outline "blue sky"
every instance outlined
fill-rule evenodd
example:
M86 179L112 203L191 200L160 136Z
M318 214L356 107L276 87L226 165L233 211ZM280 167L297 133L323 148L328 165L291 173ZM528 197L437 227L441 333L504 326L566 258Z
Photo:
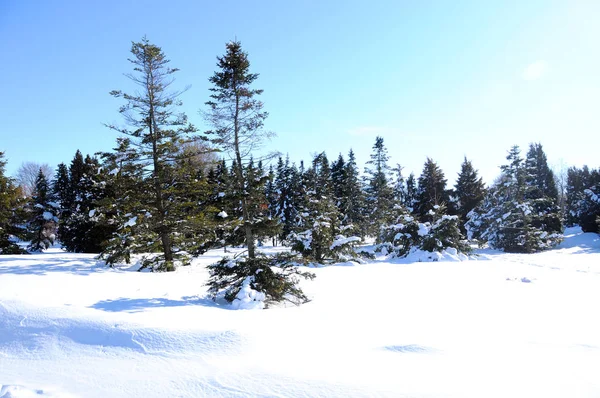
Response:
M310 160L312 154L325 150L331 160L353 148L362 168L377 135L383 136L393 161L418 175L427 156L438 162L452 183L466 154L489 183L495 178L510 146L520 144L524 153L529 142L542 142L551 164L598 166L600 55L598 49L600 6L599 1L296 1L111 1L59 1L1 0L0 7L0 52L3 56L0 103L0 151L6 151L8 173L14 173L22 162L69 163L78 148L85 154L112 149L117 135L102 123L123 123L117 110L122 103L108 94L110 90L131 88L123 74L132 70L128 60L131 43L145 35L162 49L178 69L176 87L192 86L182 97L186 114L202 130L208 129L199 113L208 97L209 79L216 67L216 56L224 53L226 41L237 38L249 54L252 70L260 74L255 87L264 89L263 100L270 115L266 127L279 135L267 147L289 154L293 161Z

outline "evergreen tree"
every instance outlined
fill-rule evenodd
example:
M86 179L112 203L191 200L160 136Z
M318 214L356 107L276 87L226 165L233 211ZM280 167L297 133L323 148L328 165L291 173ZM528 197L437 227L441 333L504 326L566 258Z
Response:
M364 193L362 188L358 169L354 152L351 148L348 154L348 160L345 166L344 180L342 184L343 188L340 198L340 210L342 218L342 226L352 226L352 230L356 235L361 235L361 227L365 221L364 213L365 209L365 200Z
M598 232L597 216L600 214L600 208L595 199L600 192L600 169L589 169L585 164L581 170L573 167L568 170L567 179L567 225L579 225L584 232Z
M531 144L525 160L525 171L526 175L525 179L526 189L525 198L531 205L532 209L532 227L550 234L562 234L563 227L561 213L559 206L558 195L558 191L555 184L555 178L547 163L547 159L540 143L535 144Z
M39 252L47 249L54 243L56 228L58 207L52 199L48 181L42 169L40 169L37 177L33 195L28 206L29 218L28 227L28 231L31 237L31 241L28 250L35 252Z
M400 203L404 206L412 213L416 212L417 190L416 180L414 174L415 173L410 173L410 174L406 181L406 194L403 203Z
M6 162L4 159L4 153L0 151L0 254L13 254L24 253L15 242L14 238L21 236L24 232L19 226L19 220L18 215L19 211L22 206L22 195L19 194L19 190L14 181L14 180L5 175L5 170Z
M439 166L431 159L427 157L421 176L419 177L417 195L416 194L415 212L421 221L433 221L429 211L434 209L434 206L447 205L449 201L449 194L446 188L446 180L443 172Z
M251 209L258 204L252 202L253 198L247 194L251 184L245 171L245 166L252 155L252 150L259 146L263 139L269 137L269 133L263 131L264 122L268 115L263 109L263 103L256 98L264 91L251 88L252 83L258 78L258 74L249 73L250 65L247 54L242 50L240 42L236 41L226 44L226 54L218 59L217 65L219 69L209 80L214 86L210 89L212 93L211 100L206 103L210 110L205 114L207 119L214 128L210 133L217 135L215 142L234 155L234 180L237 184L236 188L242 195L241 206L245 239L250 259L255 257L256 220L251 213Z
M60 207L60 214L62 218L63 213L70 209L70 200L72 196L72 192L71 187L69 176L69 171L67 167L64 163L60 163L57 168L55 176L53 183L52 190L54 196Z
M366 219L368 220L362 228L365 235L377 236L379 231L380 226L390 221L393 216L392 210L394 205L394 195L392 187L390 185L390 168L388 164L389 157L382 137L376 137L376 141L373 147L373 151L365 169L366 177L365 181L366 183Z
M292 244L292 249L308 259L317 263L332 262L354 258L352 247L354 243L360 241L360 238L346 235L350 228L343 227L340 222L340 216L334 198L334 190L331 178L331 171L325 153L321 153L315 157L310 168L304 174L302 191L305 196L302 207L298 210L297 229L289 238Z
M460 218L460 225L461 231L466 232L466 230L464 226L467 221L467 215L482 202L485 196L485 185L470 161L465 157L455 186L455 190L457 213Z
M67 175L65 165L59 166L53 190L56 194L60 209L59 236L63 247L70 252L99 253L103 249L103 245L114 231L114 227L106 224L100 220L97 210L98 204L108 193L106 183L107 176L106 171L101 169L98 160L88 155L84 159L80 151L77 151Z
M460 221L458 216L454 215L448 215L444 205L439 205L430 210L430 215L432 219L431 223L426 224L427 230L427 234L424 235L420 246L422 250L433 252L440 252L449 249L455 249L459 252L465 254L471 252L471 248L460 229Z
M537 206L540 202L531 197L538 187L530 181L535 181L535 176L528 175L526 164L520 155L520 149L514 145L507 156L508 164L501 166L502 174L498 180L490 190L483 203L469 214L469 220L467 226L469 237L486 241L494 248L501 249L507 252L518 252L531 253L549 248L560 242L562 238L562 232L556 230L555 216Z
M137 171L145 173L140 192L130 200L134 203L120 203L124 208L133 209L135 213L120 211L124 218L130 213L126 224L141 224L145 227L138 231L139 235L135 237L137 243L147 247L146 251L157 251L156 255L147 257L143 262L143 267L151 266L156 270L174 270L177 264L187 264L189 254L182 248L186 235L180 232L188 229L184 224L190 222L186 204L177 194L181 187L190 181L178 181L179 175L176 170L176 160L183 157L181 145L197 138L190 135L197 130L187 120L186 115L182 113L176 114L174 109L182 103L177 99L180 93L168 90L173 82L172 75L177 69L169 67L169 61L165 56L161 48L151 43L144 37L141 42L133 42L131 50L134 73L126 76L142 89L134 94L128 94L121 91L112 91L111 95L125 100L125 104L120 109L130 127L121 128L113 125L107 126L125 135L130 141L127 147L125 160L129 163L130 169L137 165ZM104 253L108 262L112 263L122 258L118 253L126 253L122 249L115 247L115 240Z

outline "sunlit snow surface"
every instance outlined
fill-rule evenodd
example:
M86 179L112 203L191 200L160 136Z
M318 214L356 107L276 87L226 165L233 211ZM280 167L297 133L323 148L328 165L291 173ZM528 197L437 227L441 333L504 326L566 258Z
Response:
M597 235L568 230L565 242L556 250L532 255L512 255L483 249L476 260L419 262L414 259L379 260L366 264L311 268L318 278L301 282L312 301L304 306L263 310L232 310L230 305L213 302L205 297L207 274L205 266L219 259L223 251L215 250L171 274L134 273L135 267L112 270L97 262L92 255L62 253L58 248L43 254L24 256L0 256L0 397L362 397L600 397L600 241Z

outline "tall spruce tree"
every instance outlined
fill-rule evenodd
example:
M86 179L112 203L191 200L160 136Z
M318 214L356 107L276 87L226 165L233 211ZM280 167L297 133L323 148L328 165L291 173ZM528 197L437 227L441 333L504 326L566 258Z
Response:
M311 166L304 174L302 191L305 196L298 213L296 231L291 234L290 238L293 250L300 253L306 258L317 263L332 262L353 258L352 245L361 240L357 237L344 235L350 230L340 224L341 217L335 202L335 195L329 163L325 153L321 153L314 158Z
M119 108L129 127L119 127L112 125L107 126L125 135L130 141L125 160L145 173L140 194L136 198L139 202L139 207L122 204L135 210L139 213L131 213L130 218L126 223L137 223L143 219L145 227L135 239L146 244L149 249L157 250L159 254L146 258L143 263L143 267L152 267L156 270L173 271L177 264L187 264L189 254L181 248L186 235L179 232L186 228L183 224L191 219L186 212L187 208L176 192L190 181L179 181L176 170L177 160L183 156L181 149L182 145L197 138L191 135L196 132L195 127L189 123L184 113L175 113L176 107L182 105L178 97L181 91L171 91L170 87L174 81L172 76L178 69L169 67L169 62L161 48L151 43L145 36L141 41L132 43L131 52L133 57L129 59L133 66L134 72L126 76L142 89L132 94L116 90L111 92L114 97L125 99L125 104ZM111 253L105 253L109 262L118 261L120 257L116 254L121 251L112 246ZM186 156L193 156L187 152Z
M210 100L206 104L209 109L205 114L207 121L215 128L209 132L217 136L214 142L232 155L234 159L234 166L233 170L236 184L236 188L241 195L241 206L245 235L245 241L250 259L255 257L256 222L251 213L251 209L256 206L249 192L250 186L253 182L249 180L245 168L254 151L260 146L264 139L269 137L273 134L263 131L264 122L268 115L263 109L263 103L257 98L264 90L250 88L259 75L250 72L250 64L247 53L243 51L239 41L227 42L225 55L218 58L217 65L219 69L209 80L212 84Z
M417 194L416 195L415 212L422 222L429 221L433 221L429 212L434 209L434 206L447 205L449 201L449 194L446 188L447 181L441 168L430 158L426 159L421 176L419 177Z
M348 154L348 160L345 166L344 179L342 183L342 193L340 199L340 210L342 218L342 225L352 228L353 234L361 235L361 226L365 221L364 213L365 209L365 198L360 179L359 170L357 166L355 155L351 148Z
M378 236L380 226L390 221L393 215L392 211L394 203L394 193L390 181L390 168L388 164L389 156L382 137L376 137L372 153L365 169L366 176L365 177L366 206L367 220L362 229L365 235Z
M406 181L406 194L404 198L402 205L406 207L410 212L414 213L416 209L417 193L418 189L414 173L411 172Z
M561 234L563 229L561 213L559 205L558 191L555 182L554 175L548 165L546 156L540 143L536 143L530 145L525 162L525 183L527 187L525 197L530 203L533 209L532 226L549 234Z
M486 241L494 248L501 249L507 252L518 252L527 253L540 251L554 246L562 240L562 231L556 225L556 217L547 209L539 208L540 201L533 198L533 192L539 189L533 182L537 177L529 174L525 162L521 156L519 146L513 146L507 156L508 164L501 166L502 174L489 191L483 203L470 213L467 228L470 238L480 239Z
M53 200L49 185L49 181L40 167L33 193L28 206L29 213L28 230L31 237L30 244L27 249L34 252L40 252L49 248L55 242L56 227L58 220L57 214L58 212L58 206Z
M485 196L485 185L470 161L465 157L455 185L455 195L457 200L456 204L458 216L460 217L460 225L461 231L466 232L465 225L467 221L467 215L482 202Z
M20 224L18 214L23 204L22 196L14 180L5 175L5 170L6 162L4 159L4 153L0 151L0 254L15 254L24 252L15 242L14 238L19 237L24 233L23 229L18 226Z

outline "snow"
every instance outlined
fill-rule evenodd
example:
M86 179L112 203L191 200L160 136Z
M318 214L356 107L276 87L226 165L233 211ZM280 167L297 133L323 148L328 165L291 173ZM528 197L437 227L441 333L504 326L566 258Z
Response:
M337 247L345 245L349 243L357 242L361 242L361 238L354 236L350 237L346 237L341 235L339 235L334 241L331 246L330 249L334 249Z
M45 211L44 210L43 215L44 220L53 220L55 218L53 214L51 212Z
M223 210L216 215L222 218L227 218L228 216L228 214Z
M135 266L110 269L89 254L69 254L53 248L40 255L0 255L0 397L270 397L600 397L600 321L597 315L600 298L600 236L568 229L563 242L553 250L535 254L507 254L489 249L477 250L471 261L453 261L449 249L435 262L419 262L416 251L407 258L388 260L381 257L369 263L311 268L318 278L300 283L312 301L301 306L281 306L265 310L233 311L232 305L206 298L207 265L221 259L221 250L212 251L171 273L138 273ZM260 294L251 291L250 280L238 299L260 307ZM266 247L268 253L281 249Z
M242 284L242 287L231 304L232 308L237 309L262 309L266 307L264 302L266 298L264 293L255 290L251 288L250 284L254 281L254 277L248 276Z
M131 217L128 221L123 224L125 228L126 227L132 227L136 225L137 221L137 216Z

